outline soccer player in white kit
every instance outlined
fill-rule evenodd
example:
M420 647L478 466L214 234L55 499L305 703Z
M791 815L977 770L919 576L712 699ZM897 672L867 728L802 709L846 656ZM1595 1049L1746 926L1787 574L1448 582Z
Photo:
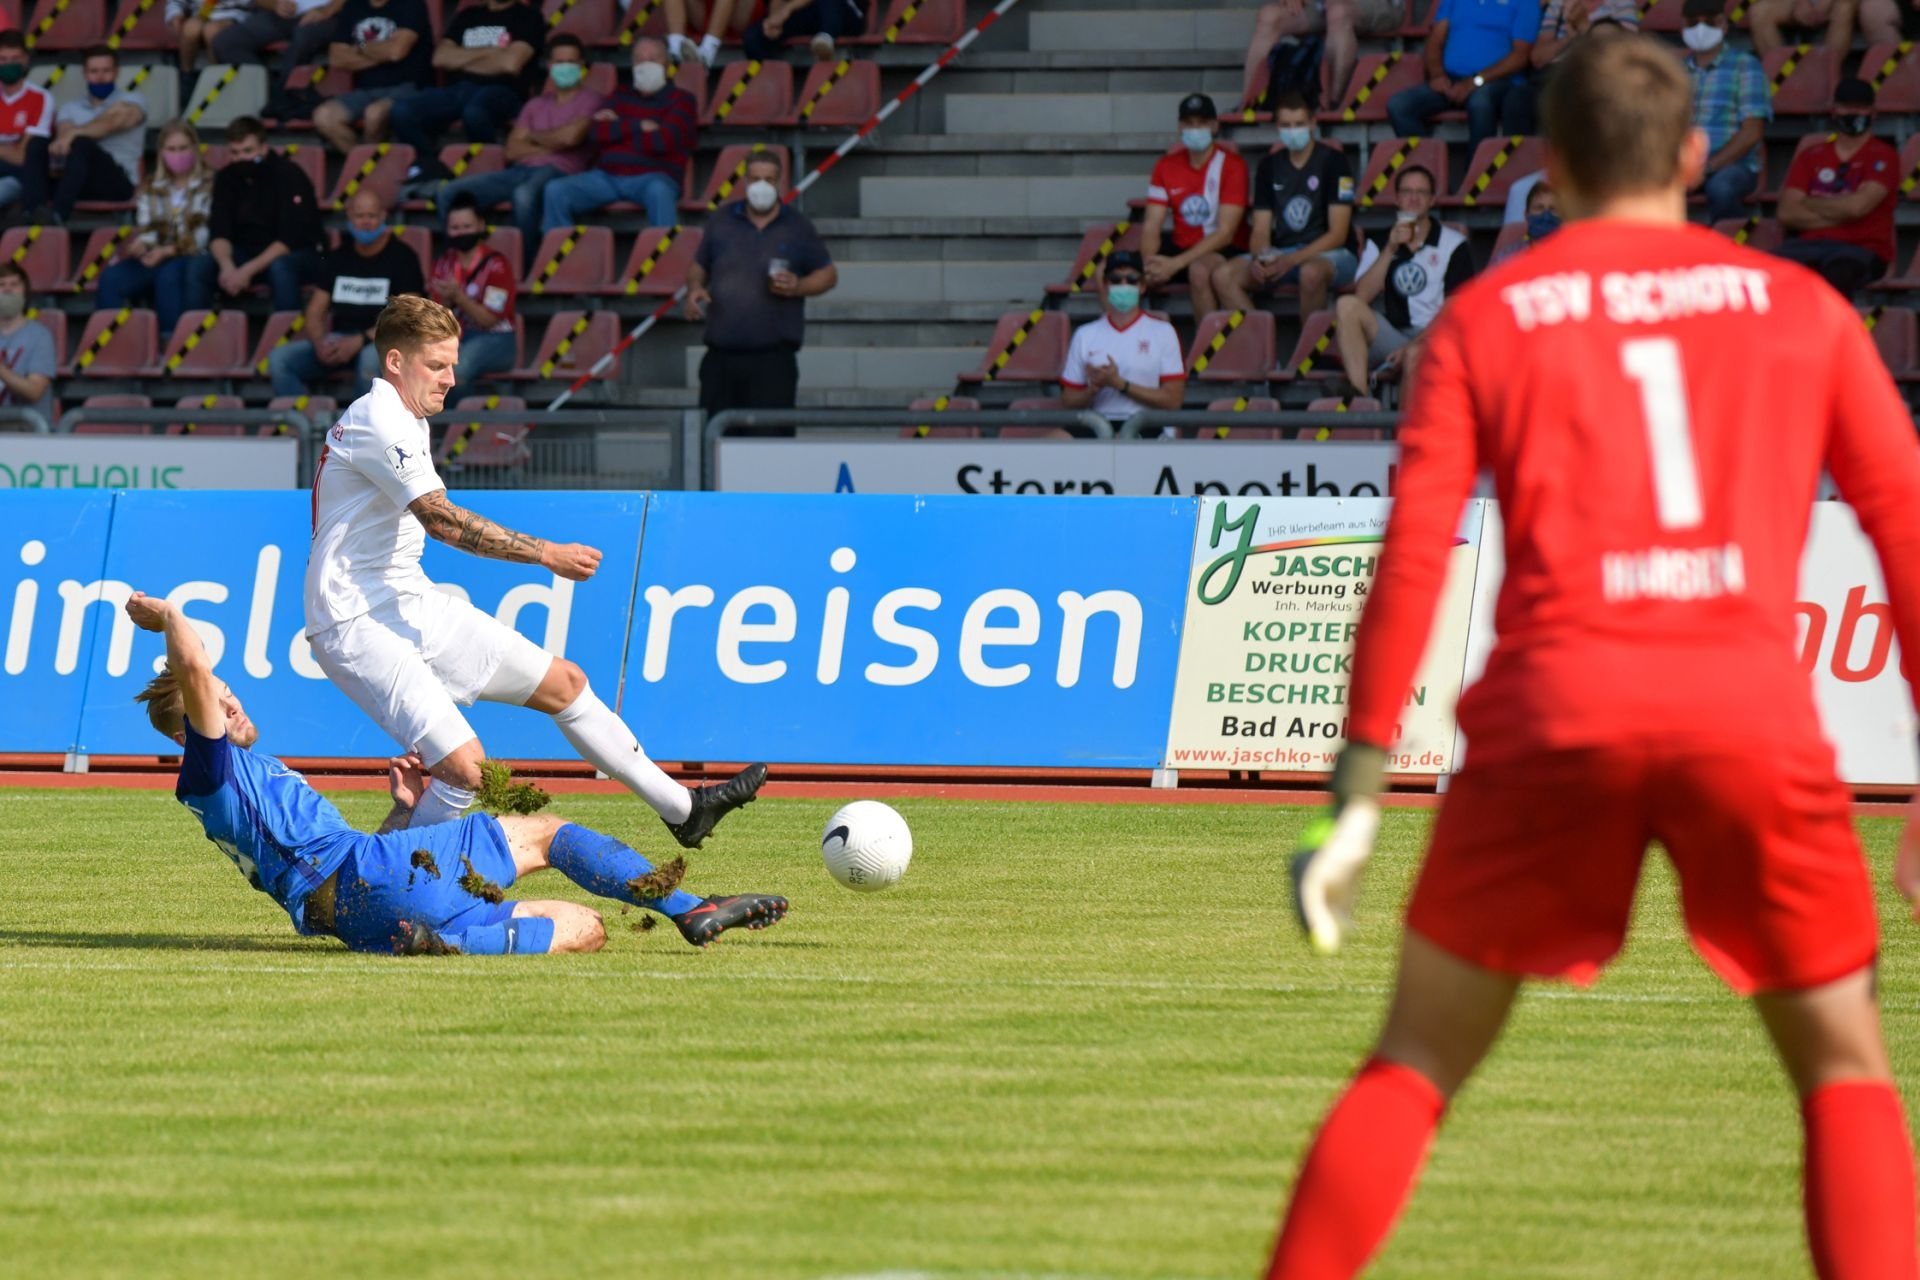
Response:
M382 373L329 431L313 485L313 538L305 585L306 632L316 661L338 688L425 764L434 781L414 809L411 827L457 819L474 801L485 751L459 708L479 700L523 705L548 714L579 756L647 801L683 847L696 848L722 816L752 800L767 776L764 764L754 764L724 783L687 789L650 761L632 731L593 693L583 672L467 602L436 590L419 564L427 536L478 556L540 566L572 582L591 578L602 558L599 550L580 544L551 542L510 530L452 503L433 465L427 418L441 410L458 361L459 324L446 307L416 295L400 295L385 305L374 332Z

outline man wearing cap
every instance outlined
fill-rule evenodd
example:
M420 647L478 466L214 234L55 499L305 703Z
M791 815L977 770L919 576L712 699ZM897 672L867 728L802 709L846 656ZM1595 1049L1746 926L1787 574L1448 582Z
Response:
M1743 216L1745 199L1758 185L1765 125L1772 117L1770 90L1760 60L1746 51L1726 48L1724 42L1729 23L1724 0L1684 0L1682 37L1689 54L1685 66L1694 88L1694 125L1706 133L1709 153L1703 186L1710 223Z
M1180 146L1159 159L1151 175L1142 233L1145 285L1150 292L1183 281L1191 285L1193 310L1197 316L1217 308L1217 296L1212 273L1231 257L1238 257L1245 249L1244 215L1248 202L1248 170L1242 157L1217 143L1218 113L1212 98L1197 92L1186 97L1179 106ZM1172 228L1166 225L1171 210Z
M1071 409L1090 407L1117 425L1142 409L1178 410L1182 404L1186 377L1181 344L1172 325L1141 310L1141 288L1145 273L1141 254L1131 250L1117 250L1108 257L1102 279L1103 316L1075 330L1061 375L1063 405Z
M1425 83L1399 92L1388 102L1388 114L1397 137L1430 135L1432 119L1444 111L1463 108L1467 113L1470 147L1497 133L1517 132L1511 125L1503 126L1502 115L1509 93L1530 71L1532 46L1538 35L1542 16L1541 6L1528 0L1438 0L1432 15L1432 30L1422 55Z
M1794 234L1777 253L1814 270L1849 298L1887 271L1895 255L1895 202L1892 196L1900 175L1898 155L1891 144L1871 136L1876 98L1869 83L1851 77L1836 86L1829 125L1832 134L1797 152L1779 201L1777 217Z

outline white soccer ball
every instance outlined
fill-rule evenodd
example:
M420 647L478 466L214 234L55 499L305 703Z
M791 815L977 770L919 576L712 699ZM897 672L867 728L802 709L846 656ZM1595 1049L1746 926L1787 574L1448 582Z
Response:
M879 801L863 800L848 803L831 817L822 836L822 857L829 874L844 887L869 893L890 887L901 878L912 856L912 835L900 813Z

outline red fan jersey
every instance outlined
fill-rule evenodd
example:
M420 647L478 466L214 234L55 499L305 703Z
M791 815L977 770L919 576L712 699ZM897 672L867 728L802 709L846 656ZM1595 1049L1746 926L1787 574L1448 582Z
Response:
M1920 654L1920 450L1912 421L1858 313L1814 274L1696 227L1579 222L1483 276L1450 302L1430 330L1404 426L1397 494L1375 586L1356 640L1350 737L1388 746L1429 630L1460 512L1480 470L1491 471L1504 517L1507 566L1496 609L1497 642L1483 678L1463 696L1458 715L1476 759L1497 760L1545 749L1640 741L1804 742L1821 734L1809 681L1799 662L1795 610L1799 566L1812 502L1823 465L1853 508L1884 566L1892 623L1906 654Z
M1208 235L1218 232L1222 207L1230 205L1246 210L1249 186L1247 165L1240 155L1216 144L1196 170L1184 146L1161 157L1150 176L1148 203L1166 206L1171 212L1169 231L1171 243L1176 252L1188 249ZM1244 216L1235 242L1243 249L1247 245L1248 223Z

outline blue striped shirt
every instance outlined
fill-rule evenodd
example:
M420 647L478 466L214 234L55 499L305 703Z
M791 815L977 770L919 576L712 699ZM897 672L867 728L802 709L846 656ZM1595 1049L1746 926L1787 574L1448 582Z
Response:
M1769 84L1760 60L1751 53L1722 46L1721 54L1703 69L1691 56L1685 63L1694 87L1694 124L1706 132L1710 154L1718 151L1728 143L1747 119L1772 120ZM1757 172L1761 147L1756 147L1738 162Z

